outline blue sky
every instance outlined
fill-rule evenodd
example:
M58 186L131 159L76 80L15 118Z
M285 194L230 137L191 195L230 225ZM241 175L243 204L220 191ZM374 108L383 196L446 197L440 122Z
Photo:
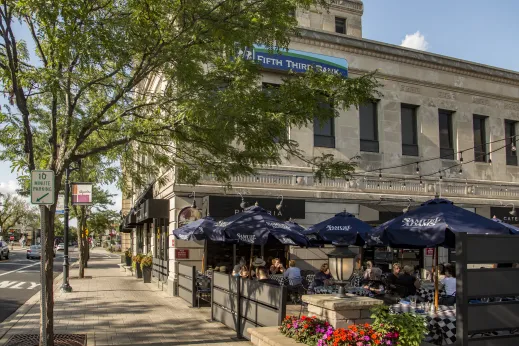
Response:
M516 17L519 12L519 0L500 0L496 1L470 0L364 0L363 33L364 38L399 45L404 42L406 46L429 51L435 53L512 70L519 71L519 47L516 43L519 32L519 22ZM16 188L16 174L10 172L9 163L0 162L0 192L13 192ZM114 210L121 210L120 194L115 200ZM114 194L118 190L111 185L110 189Z
M428 51L435 53L512 70L519 71L519 47L517 43L519 32L519 22L517 18L519 11L519 1L515 0L449 0L364 0L363 33L364 38L399 45L406 35L411 35L419 31L423 36L428 44Z

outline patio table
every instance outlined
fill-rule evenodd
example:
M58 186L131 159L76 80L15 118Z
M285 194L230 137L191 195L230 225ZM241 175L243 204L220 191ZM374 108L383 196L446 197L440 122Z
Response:
M429 332L429 333L425 341L440 345L444 344L455 344L456 340L456 311L454 306L444 306L440 305L436 313L428 311L422 312L416 312L414 307L409 304L397 304L390 306L391 313L412 313L423 316L425 318Z
M433 302L434 300L434 291L435 293L434 285L432 286L427 285L419 288L416 291L416 295L420 297L423 301L429 302ZM439 293L439 297L446 294L445 293L444 289L440 289Z

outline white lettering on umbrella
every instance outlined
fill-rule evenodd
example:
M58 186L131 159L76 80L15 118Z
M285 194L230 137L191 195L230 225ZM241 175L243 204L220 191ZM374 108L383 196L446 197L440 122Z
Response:
M440 222L440 218L421 219L405 218L402 221L403 226L408 227L429 227L434 226Z
M371 240L378 244L382 244L383 243L380 238L380 236L371 236Z
M178 238L182 240L188 240L189 238L189 236L184 234L181 234L177 235Z
M290 227L287 225L283 223L277 222L266 222L267 225L273 227L273 228L277 228L281 229L290 230Z
M295 245L296 245L294 241L293 240L289 238L284 238L284 237L282 238L278 238L279 241L284 244Z
M216 226L221 227L225 227L231 223L229 222L219 221L216 225Z
M251 243L251 244L255 242L256 236L254 235L249 235L239 234L238 232L237 236L239 239L239 240L244 242Z
M348 231L352 229L352 227L348 225L349 226L339 225L335 226L331 225L327 225L326 228L327 231Z

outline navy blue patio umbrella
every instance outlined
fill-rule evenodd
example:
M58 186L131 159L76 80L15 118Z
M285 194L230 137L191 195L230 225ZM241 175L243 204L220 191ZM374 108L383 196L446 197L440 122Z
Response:
M215 231L216 225L216 221L211 217L209 216L189 223L173 231L174 236L178 239L185 240L210 240L218 242L224 242L225 238L222 232Z
M223 234L226 242L256 245L265 245L270 237L277 239L281 243L287 245L308 246L309 242L303 233L304 229L295 223L289 222L284 222L271 215L264 209L258 206L252 206L239 213L220 221L216 225L215 232Z
M514 234L519 234L519 227L506 223L500 219L494 216L492 219L492 221L494 221L504 225L505 226Z
M303 232L309 239L312 244L332 244L353 245L362 246L368 238L373 229L370 225L360 220L353 215L347 212L342 212L337 214L333 217L316 224L310 227Z
M503 224L456 206L450 200L435 198L424 203L419 207L393 219L375 228L367 240L368 245L377 246L389 246L395 248L413 248L441 247L455 248L455 233L460 232L475 234L513 234L512 230Z

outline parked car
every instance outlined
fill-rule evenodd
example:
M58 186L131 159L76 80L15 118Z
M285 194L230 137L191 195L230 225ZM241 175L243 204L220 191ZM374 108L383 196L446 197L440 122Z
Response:
M27 259L41 258L41 246L39 245L31 245L27 250Z
M9 257L9 250L8 243L4 241L0 241L0 260L2 260L2 258L8 259Z
M56 246L56 250L59 251L64 251L64 243L60 243Z

